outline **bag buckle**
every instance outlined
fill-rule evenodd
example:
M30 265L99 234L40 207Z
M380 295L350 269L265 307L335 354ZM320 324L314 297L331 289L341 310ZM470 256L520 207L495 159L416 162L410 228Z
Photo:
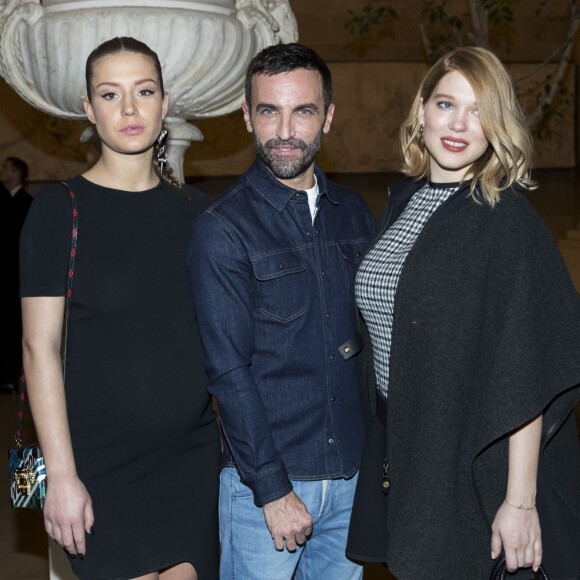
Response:
M23 468L18 468L14 470L16 488L19 494L27 496L30 495L34 482L35 477L34 472L30 467L25 467Z

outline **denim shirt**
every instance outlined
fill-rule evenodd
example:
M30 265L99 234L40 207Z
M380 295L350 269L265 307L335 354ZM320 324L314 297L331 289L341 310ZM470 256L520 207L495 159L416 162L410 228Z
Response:
M292 189L279 182L259 159L255 161L239 182L198 218L194 227L188 258L193 293L205 353L210 393L216 397L225 438L224 465L236 465L242 479L251 489L258 507L283 496L292 490L291 480L316 480L349 477L358 471L364 438L362 408L355 357L345 361L337 348L355 335L354 277L373 227L373 216L364 201L356 192L329 182L318 167L314 168L319 186L318 210L313 225L306 193Z

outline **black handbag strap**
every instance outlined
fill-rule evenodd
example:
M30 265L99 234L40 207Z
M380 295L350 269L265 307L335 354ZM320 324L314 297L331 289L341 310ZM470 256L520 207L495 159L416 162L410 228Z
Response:
M490 576L489 580L507 580L507 569L505 559L505 555L503 552L496 560L492 570ZM541 565L536 573L535 571L534 578L537 580L550 580L547 574Z
M74 275L76 259L78 232L78 213L75 195L66 182L61 182L67 189L71 203L72 215L72 222L71 241L69 259L69 266L67 274L67 283L65 299L65 327L63 357L63 381L65 380L66 372L66 362L70 313L70 308L72 293L72 284ZM17 426L15 440L18 448L22 447L24 411L27 390L26 385L26 378L23 370L19 379L19 399L17 419Z

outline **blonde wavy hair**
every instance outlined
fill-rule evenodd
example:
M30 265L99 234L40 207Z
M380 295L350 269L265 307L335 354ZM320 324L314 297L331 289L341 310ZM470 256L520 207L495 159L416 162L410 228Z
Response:
M501 193L516 183L527 189L534 189L538 186L530 177L533 142L525 121L524 115L518 102L510 76L498 58L489 50L478 47L460 47L440 58L423 78L410 112L400 129L400 139L404 162L402 170L406 175L416 178L428 177L430 156L424 144L419 117L421 106L429 100L441 79L449 72L456 71L465 77L475 93L482 130L489 143L488 149L469 169L468 176L472 179L470 195L476 199L475 192L476 187L485 201L492 206L499 200Z

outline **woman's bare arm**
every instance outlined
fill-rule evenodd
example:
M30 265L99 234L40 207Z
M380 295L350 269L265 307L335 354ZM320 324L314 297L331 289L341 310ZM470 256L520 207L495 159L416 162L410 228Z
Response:
M508 570L513 571L520 567L532 566L535 571L540 566L542 557L542 548L540 524L537 511L535 507L536 499L537 475L542 423L542 414L511 434L509 440L509 456L508 479L505 498L496 515L492 528L492 540L491 544L492 558L498 557L503 545Z
M84 486L77 476L68 423L60 355L65 297L27 297L22 299L23 331L23 352L24 366L31 409L40 444L43 451L47 473L47 494L44 511L45 526L48 534L72 554L85 554L85 532L89 533L93 525L93 514L90 498Z

